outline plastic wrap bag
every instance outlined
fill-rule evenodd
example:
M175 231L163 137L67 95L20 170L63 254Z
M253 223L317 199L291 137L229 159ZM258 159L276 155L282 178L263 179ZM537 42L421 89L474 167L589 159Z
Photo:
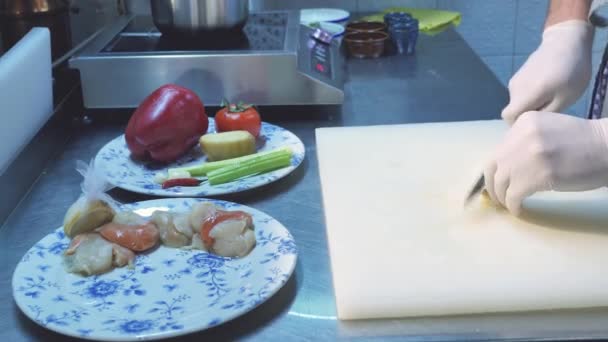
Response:
M94 167L94 160L87 165L84 161L77 161L77 170L84 178L81 184L82 193L76 202L71 205L66 214L64 220L64 231L67 236L72 237L80 234L89 232L112 220L116 212L117 204L106 192L114 187L107 183L102 173Z

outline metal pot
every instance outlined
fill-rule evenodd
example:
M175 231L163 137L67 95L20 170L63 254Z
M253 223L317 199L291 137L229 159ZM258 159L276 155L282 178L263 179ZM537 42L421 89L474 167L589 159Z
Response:
M163 33L183 33L190 34L215 30L237 29L242 28L248 18L249 10L248 0L151 0L151 9L154 22L158 29Z
M66 9L68 6L68 0L0 0L0 15L15 17L24 17L33 15L51 13Z

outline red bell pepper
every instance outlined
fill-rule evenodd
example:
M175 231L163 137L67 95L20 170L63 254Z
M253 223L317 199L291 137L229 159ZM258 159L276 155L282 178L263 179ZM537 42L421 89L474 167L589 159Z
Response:
M161 162L173 162L190 150L193 146L197 144L200 137L208 131L208 120L203 103L193 91L173 84L168 84L159 88L152 93L141 103L132 116L127 126L125 134L127 145L133 157L137 159L150 159Z

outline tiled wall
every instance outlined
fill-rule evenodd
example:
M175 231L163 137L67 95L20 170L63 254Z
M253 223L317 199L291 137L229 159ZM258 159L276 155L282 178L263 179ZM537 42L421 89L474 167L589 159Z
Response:
M338 7L354 12L368 12L379 11L392 6L401 6L446 9L462 12L463 17L462 23L457 29L467 42L493 72L502 83L506 85L511 76L525 61L527 57L539 45L543 25L549 0L250 0L252 10L273 9L294 9L310 7ZM597 30L593 50L594 67L598 64L605 44L608 39L608 30ZM584 115L589 104L590 90L588 89L583 97L567 111L573 114ZM134 3L144 3L139 0L130 0Z
M549 0L437 0L437 8L448 9L460 11L463 15L462 25L457 29L469 44L493 71L503 84L507 84L509 79L525 61L530 53L534 51L540 42L545 17ZM606 30L597 30L593 48L594 75L604 47L608 37ZM566 111L572 114L585 115L589 104L591 84L580 100Z

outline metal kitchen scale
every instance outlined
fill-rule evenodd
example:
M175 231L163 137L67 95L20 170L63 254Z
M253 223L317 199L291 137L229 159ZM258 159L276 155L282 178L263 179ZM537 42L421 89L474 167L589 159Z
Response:
M251 13L243 29L211 33L194 36L167 36L160 33L154 25L151 17L131 16L122 17L98 33L94 39L70 59L69 64L80 71L85 107L90 108L136 108L144 98L160 86L169 83L181 85L195 91L206 105L219 105L223 97L236 101L244 101L260 105L329 105L342 104L344 97L344 58L339 41L324 42L313 38L313 29L300 25L299 11Z

